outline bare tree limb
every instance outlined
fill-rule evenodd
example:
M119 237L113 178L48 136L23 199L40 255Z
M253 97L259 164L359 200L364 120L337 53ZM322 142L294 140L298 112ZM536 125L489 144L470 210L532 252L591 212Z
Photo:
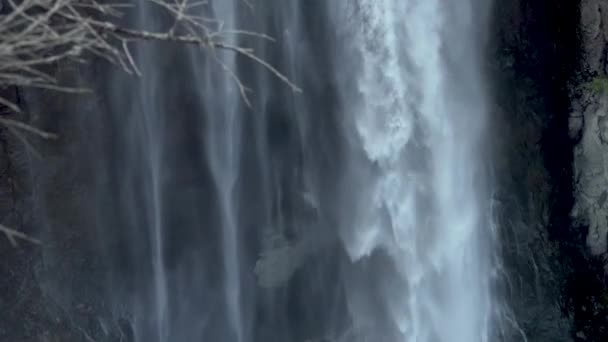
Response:
M32 133L41 137L45 139L55 139L59 137L55 134L47 132L26 124L20 121L15 120L6 118L0 118L0 124L4 125L8 127L13 127Z
M134 5L127 3L106 3L95 0L0 0L4 1L4 14L0 13L0 89L11 86L37 88L69 93L81 93L89 90L59 84L48 68L64 62L84 63L89 60L88 55L98 56L118 66L128 73L140 76L140 71L129 49L129 43L135 41L152 41L194 45L208 51L219 66L235 83L245 104L251 106L247 93L252 91L244 85L234 71L215 54L215 50L226 50L248 59L266 69L295 92L301 92L300 88L281 72L256 54L252 49L231 43L233 36L251 37L273 42L273 38L263 33L230 28L226 29L220 20L210 15L209 0L148 0L149 4L157 5L173 17L173 24L166 32L157 32L121 26L115 21ZM20 129L44 139L53 139L57 136L14 119L2 118L0 124ZM20 105L0 96L0 110L3 106L13 113L22 113ZM243 0L247 7L252 8L251 1Z
M251 106L248 94L252 91L243 84L236 73L217 54L217 50L223 50L248 59L265 69L295 92L303 91L280 71L262 58L252 49L233 43L237 37L256 38L273 43L274 39L266 34L232 28L225 29L222 21L212 16L208 0L146 0L165 11L174 19L168 30L155 32L136 27L126 27L118 24L117 19L134 6L129 3L108 3L104 0L0 0L0 89L12 87L38 88L67 93L81 93L90 91L81 87L62 84L53 75L52 68L60 63L86 63L94 55L122 68L125 72L139 76L141 73L129 48L129 44L135 41L154 41L196 46L208 52L215 62L235 83L245 104ZM20 133L24 132L46 139L57 139L56 134L39 129L8 115L1 115L0 125L5 127L23 141L28 148L34 149ZM41 242L15 230L0 225L0 230L14 247L20 239L36 244ZM23 110L18 103L0 95L0 111L21 114ZM252 10L253 4L248 0L242 0Z
M29 236L23 233L7 227L3 225L0 225L0 233L3 233L14 247L18 247L18 240L21 240L29 242L35 244L41 244L41 243L38 239L32 238Z
M106 3L95 0L5 0L4 14L0 14L0 87L13 86L42 88L65 92L78 92L76 88L58 84L57 80L47 72L49 67L62 62L73 62L82 63L88 60L87 54L95 55L119 66L127 72L139 76L140 72L128 47L130 41L151 41L168 42L198 46L211 53L215 50L227 50L249 59L266 69L295 92L301 92L300 88L288 79L284 74L260 57L251 49L231 43L229 37L240 36L257 38L274 43L274 38L262 33L230 28L226 29L220 19L212 17L208 0L148 0L149 4L157 5L173 17L173 23L170 28L163 32L154 32L135 27L131 28L119 25L116 20L122 16L126 10L135 6L128 3ZM219 65L237 84L244 101L249 104L246 94L249 90L239 81L237 76L219 59L215 58ZM4 106L15 112L20 112L19 106L5 99L0 99L0 106ZM252 7L251 2L243 0L247 7Z

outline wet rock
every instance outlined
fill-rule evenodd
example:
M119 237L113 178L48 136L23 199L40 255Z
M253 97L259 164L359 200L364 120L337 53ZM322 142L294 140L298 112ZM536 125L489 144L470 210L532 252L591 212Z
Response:
M573 212L574 216L585 221L589 227L589 232L587 236L587 243L593 255L599 255L606 252L608 247L606 241L608 230L608 206L605 200L605 191L608 187L608 116L608 102L606 97L600 97L597 104L588 105L584 113L585 123L581 139L574 157L575 179L576 186L575 190L576 202Z
M582 96L573 100L575 107L583 108L581 113L572 114L571 126L580 126L580 140L574 154L575 184L575 206L572 212L573 217L588 226L586 242L592 254L598 256L608 251L608 208L605 198L604 191L608 186L608 95L601 86L588 86L594 83L599 84L603 82L607 69L606 50L608 42L608 4L598 0L582 0L581 5L581 38L583 56L581 61L582 67L581 73L585 81L579 85Z

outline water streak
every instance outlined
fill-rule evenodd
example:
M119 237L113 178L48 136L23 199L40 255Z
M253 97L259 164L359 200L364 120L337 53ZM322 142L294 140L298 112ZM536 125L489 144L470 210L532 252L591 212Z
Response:
M373 171L357 182L363 185L357 207L357 217L343 233L343 240L353 263L373 257L379 252L387 255L392 268L380 276L379 283L393 283L382 293L389 316L399 331L402 341L488 341L489 323L492 312L489 289L490 249L485 244L492 230L486 216L484 166L481 155L487 108L479 62L481 50L480 37L475 35L472 3L436 0L380 1L361 1L352 8L346 20L354 28L346 35L354 39L353 49L360 59L356 78L356 91L343 93L348 113L352 113L354 135L365 155L363 164L368 163ZM364 330L370 322L368 308L356 304L360 299L351 297L351 310L356 323ZM361 297L360 291L351 290L353 297Z
M481 0L440 0L272 1L253 3L253 9L242 0L216 0L194 8L222 20L223 28L251 30L277 38L274 42L227 33L230 42L251 48L304 90L298 95L259 64L225 51L202 51L198 48L150 43L133 43L133 52L143 76L132 78L117 70L92 77L101 83L98 101L86 107L95 115L76 116L80 125L73 154L78 163L55 162L47 169L73 168L80 177L77 182L58 171L44 175L49 185L60 180L86 189L75 207L83 209L77 224L87 234L73 251L56 251L45 262L66 268L70 281L55 273L47 276L68 307L81 302L99 302L96 320L104 326L89 333L96 340L110 341L113 325L131 342L261 341L420 342L482 342L490 340L494 304L490 292L492 233L488 211L489 188L482 157L487 110L478 30L484 30ZM127 25L160 31L167 28L167 16L141 2L141 10L124 19ZM45 211L56 216L47 220L54 231L71 225L70 215L47 199ZM231 70L250 88L251 107L246 105L234 81L222 66ZM100 261L87 267L75 263L78 259ZM65 193L65 204L75 200Z

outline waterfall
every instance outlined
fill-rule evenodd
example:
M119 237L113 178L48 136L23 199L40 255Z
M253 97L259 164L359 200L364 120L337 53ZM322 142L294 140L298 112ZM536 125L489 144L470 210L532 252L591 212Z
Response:
M113 335L132 342L257 341L485 342L491 340L494 306L490 285L493 264L491 222L488 218L491 180L486 176L485 140L488 109L482 66L481 32L485 31L485 4L480 0L377 0L331 1L324 0L248 2L237 0L218 0L201 7L202 12L220 19L223 27L261 32L275 38L272 42L253 36L226 32L227 41L249 47L303 90L299 95L261 64L228 51L205 51L198 48L142 42L133 43L133 56L143 75L134 78L114 69L91 76L100 84L97 99L80 105L68 155L79 163L55 162L46 178L77 185L81 195L70 199L78 209L77 220L54 206L51 189L40 192L50 238L61 239L61 227L84 231L77 251L65 251L53 243L45 252L45 287L65 308L80 302L100 303L95 320L87 321L90 339L110 340ZM142 3L142 10L124 19L129 26L166 30L168 17ZM252 90L247 105L233 75ZM77 264L73 255L97 261L88 265Z
M416 0L404 1L359 1L341 25L353 25L345 37L352 37L352 54L359 57L359 64L347 64L341 73L355 73L353 89L343 92L346 115L352 120L353 142L364 155L353 164L353 168L367 164L371 172L352 176L361 187L354 209L347 209L347 215L355 215L341 234L351 260L356 263L382 252L388 271L377 276L387 314L399 331L399 341L487 341L492 310L489 291L490 249L486 244L491 233L491 222L487 221L484 170L481 145L487 119L487 99L480 70L480 36L475 35L475 26L481 17L469 1ZM364 327L375 320L369 309L367 286L356 283L352 287L351 309L356 324Z

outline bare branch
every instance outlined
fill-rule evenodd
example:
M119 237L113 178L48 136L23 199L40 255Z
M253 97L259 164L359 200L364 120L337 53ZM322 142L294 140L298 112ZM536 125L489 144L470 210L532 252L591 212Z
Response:
M251 91L251 89L247 88L240 80L232 69L227 66L222 60L218 58L214 55L216 61L229 76L229 77L233 79L238 88L242 98L245 103L248 107L251 107L251 103L248 97L247 93Z
M127 72L140 75L140 72L129 50L128 43L132 41L157 41L191 45L195 45L214 54L213 50L227 50L249 59L266 69L295 92L301 92L300 88L293 83L282 73L256 54L253 50L231 43L234 36L257 38L274 43L274 38L262 33L231 28L225 29L222 21L209 15L210 7L208 0L148 0L149 4L157 5L173 17L174 23L166 32L155 32L118 25L115 20L123 15L133 5L126 3L101 3L96 0L5 0L9 10L4 15L0 14L0 86L15 86L43 88L64 92L80 92L78 88L60 85L48 71L50 66L64 62L86 62L86 53L100 57L119 66ZM249 104L247 94L250 90L242 84L235 73L231 70L218 57L213 58L237 85L244 101ZM19 107L6 99L0 99L0 104L15 112L20 112ZM243 0L246 6L252 7L251 2Z
M56 134L44 131L39 129L32 126L16 120L5 118L0 118L0 124L4 125L8 127L14 127L28 132L38 136L45 139L57 139L58 137Z
M41 242L37 239L31 237L25 234L15 230L7 227L3 225L0 225L0 233L3 233L14 247L17 247L18 245L17 241L20 240L26 241L35 244L41 244Z
M127 3L106 3L102 0L47 0L0 0L0 5L6 6L0 13L0 89L11 87L21 87L38 88L67 93L81 93L90 91L81 87L62 84L55 78L53 68L60 63L85 63L94 55L122 68L126 73L142 75L129 49L129 43L136 41L156 41L196 46L208 52L216 63L236 84L243 100L248 106L252 105L247 95L252 91L243 84L235 72L216 54L218 50L224 50L248 59L264 68L295 92L303 91L280 71L255 53L253 49L244 47L232 42L241 37L254 38L269 42L276 42L273 38L263 33L230 28L226 29L222 21L210 15L208 0L146 0L150 4L157 5L173 17L174 22L166 32L155 32L136 27L123 27L115 21L134 5ZM46 139L56 139L57 135L32 126L24 122L0 115L0 124L18 137L34 154L39 155L21 133L25 132ZM0 225L0 233L4 234L14 247L19 239L40 245L40 241L15 230ZM19 104L8 98L0 96L0 110L5 109L15 114L24 112ZM250 0L243 0L248 8L253 9Z
M18 106L12 102L0 96L0 105L2 105L8 108L14 112L16 113L20 113L22 112L19 106Z

